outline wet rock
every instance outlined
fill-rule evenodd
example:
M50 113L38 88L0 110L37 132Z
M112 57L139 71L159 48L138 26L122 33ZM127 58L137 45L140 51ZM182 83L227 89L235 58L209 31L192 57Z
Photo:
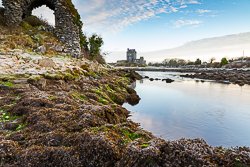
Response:
M152 78L148 79L151 81L154 81L154 79Z
M168 78L166 79L162 79L162 81L166 81L166 83L171 83L175 81L173 80Z
M136 94L132 94L128 95L127 99L126 97L127 102L131 105L134 105L138 104L141 98Z
M149 78L149 76L145 76L144 78Z

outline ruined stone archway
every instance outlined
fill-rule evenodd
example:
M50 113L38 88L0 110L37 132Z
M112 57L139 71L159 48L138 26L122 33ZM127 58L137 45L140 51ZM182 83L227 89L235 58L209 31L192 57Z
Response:
M82 26L82 22L80 21L80 17L77 11L71 1L72 0L2 0L2 3L5 8L5 15L8 24L16 26L25 18L32 15L32 10L41 6L45 5L54 11L55 17L55 22L56 34L61 42L68 48L64 51L73 57L79 58L81 49L80 44L80 34Z

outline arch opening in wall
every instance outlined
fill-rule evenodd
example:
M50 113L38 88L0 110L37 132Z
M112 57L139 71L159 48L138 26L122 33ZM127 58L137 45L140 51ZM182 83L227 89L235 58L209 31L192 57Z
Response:
M47 20L50 25L55 26L55 18L54 11L50 9L50 8L45 5L42 6L37 8L33 10L32 11L32 15L34 15L40 18Z

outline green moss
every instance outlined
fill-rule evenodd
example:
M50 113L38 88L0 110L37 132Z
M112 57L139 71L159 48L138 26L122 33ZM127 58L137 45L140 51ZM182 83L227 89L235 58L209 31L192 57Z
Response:
M49 96L49 101L53 101L54 96L50 97Z
M90 71L89 73L92 77L96 77L99 76L94 73L94 72Z
M25 124L19 124L17 128L14 130L17 131L24 128Z
M11 87L14 85L10 82L8 82L3 85Z
M115 91L111 89L108 85L105 85L105 86L109 91L114 93Z
M111 107L113 108L117 107L117 104L112 104Z
M38 75L33 75L29 77L28 80L28 81L35 82L41 79L42 76Z
M100 90L92 89L96 92L94 93L101 94Z
M72 94L73 97L78 98L78 96L74 94Z
M20 116L11 116L9 112L5 112L7 113L3 113L1 117L1 123L3 121L4 122L16 119L22 117Z
M98 101L104 104L107 104L109 102L107 100L103 99L99 99Z
M116 100L117 100L115 95L112 93L110 93L110 96L109 96L112 101L116 102Z
M85 100L82 95L79 95L79 98L84 101L85 101Z
M66 74L65 76L64 74L64 80L71 80L69 81L74 80L74 76L70 74Z

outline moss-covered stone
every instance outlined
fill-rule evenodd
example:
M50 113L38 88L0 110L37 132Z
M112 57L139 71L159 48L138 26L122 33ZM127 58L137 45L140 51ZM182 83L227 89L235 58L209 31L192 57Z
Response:
M67 82L67 80L71 81L74 80L75 77L71 74L65 74L64 76L64 80L66 80Z

